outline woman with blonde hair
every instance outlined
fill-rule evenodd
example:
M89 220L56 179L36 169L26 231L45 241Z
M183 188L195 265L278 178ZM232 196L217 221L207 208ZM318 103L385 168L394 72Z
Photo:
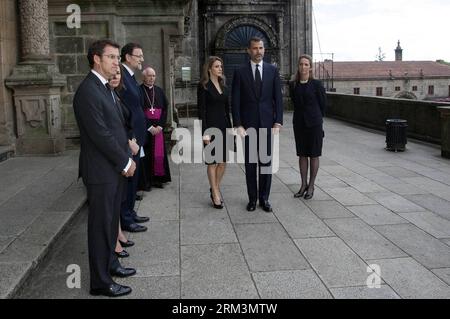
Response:
M312 199L314 192L314 186L319 167L319 158L322 154L322 148L324 135L323 126L323 118L325 114L326 104L326 97L325 90L321 82L313 78L312 67L312 58L308 55L304 54L299 57L298 64L298 70L294 76L290 84L290 96L294 106L293 124L297 155L299 158L299 166L301 178L301 187L298 193L294 194L297 199L303 197L307 200ZM310 174L309 183L307 181L308 169Z
M222 59L216 56L210 56L204 65L201 79L198 87L197 96L197 102L199 113L199 118L202 122L203 141L205 146L205 162L208 166L207 173L210 186L210 195L214 209L223 209L223 201L220 191L220 184L224 174L226 166L228 151L227 142L227 129L231 128L230 108L228 91L226 86ZM207 151L211 152L209 155Z

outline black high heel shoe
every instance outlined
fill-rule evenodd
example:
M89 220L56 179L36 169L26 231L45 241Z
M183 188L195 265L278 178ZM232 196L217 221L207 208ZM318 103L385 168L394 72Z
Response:
M308 189L308 191L307 191L304 197L305 200L309 200L313 198L314 194L314 187L311 192L310 194Z
M126 258L130 256L129 253L124 250L120 251L122 252L115 252L116 256L119 258Z
M300 191L298 192L294 195L294 198L300 198L302 197L307 193L308 189L308 184L302 192L302 189L298 190Z
M221 203L220 205L215 204L214 199L212 194L212 190L210 187L210 197L212 202L215 209L223 209L224 207L224 203L222 199L220 199Z

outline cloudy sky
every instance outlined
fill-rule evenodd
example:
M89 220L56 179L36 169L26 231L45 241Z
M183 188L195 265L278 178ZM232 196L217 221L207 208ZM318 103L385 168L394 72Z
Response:
M315 60L320 59L318 53L334 53L334 61L375 61L379 46L386 56L385 62L396 59L394 51L400 39L403 50L403 60L429 60L434 61L438 59L450 60L450 0L313 0L314 13L317 27L313 32ZM331 58L331 55L324 55L324 58Z

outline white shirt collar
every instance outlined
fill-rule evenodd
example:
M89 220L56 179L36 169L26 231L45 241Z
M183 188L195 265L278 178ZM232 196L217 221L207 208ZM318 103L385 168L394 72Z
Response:
M91 72L99 78L103 85L106 85L108 82L108 80L107 80L101 75L93 69L91 69Z
M263 74L263 61L259 62L261 63L256 63L251 60L250 59L253 75L255 78L256 66L258 64L260 66L259 69L261 77L262 80Z
M134 72L130 69L132 68L128 67L125 63L122 63L122 64L130 74L132 77L134 74Z

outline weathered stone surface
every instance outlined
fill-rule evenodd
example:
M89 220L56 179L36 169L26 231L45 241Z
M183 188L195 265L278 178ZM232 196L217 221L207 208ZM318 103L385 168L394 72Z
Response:
M330 299L331 295L313 270L298 270L296 271L262 272L256 273L252 275L257 287L259 293L262 299Z
M381 288L368 288L367 286L363 287L357 287L335 288L331 288L330 290L334 298L339 299L401 299L395 292L392 288L386 285L381 285Z
M436 214L429 212L420 212L418 213L404 213L399 215L401 216L415 225L433 236L437 238L450 238L450 221L441 217Z
M243 224L235 225L235 229L240 243L251 272L260 271L296 270L308 269L309 266L304 258L282 227L278 224L269 223L271 224ZM270 237L266 236L270 233Z
M349 206L348 209L353 213L363 220L368 224L373 226L376 225L401 224L408 223L408 221L402 218L397 214L396 214L391 211L380 205L366 205L362 206Z
M258 298L258 294L254 285L238 244L228 244L224 245L207 245L185 246L181 246L181 298L185 298L189 299L193 298L208 299L212 298L219 299L227 298L236 299L245 299Z
M366 224L359 219L355 218L349 218L345 219L331 219L324 221L333 231L337 235L361 257L365 260L371 259L403 257L408 256L406 254Z
M294 241L300 250L320 277L324 282L328 288L339 287L362 286L366 285L367 273L367 264L362 260L339 238L334 237L330 238L300 239Z
M377 264L381 267L381 277L390 285L401 298L414 299L446 299L450 298L450 287L438 278L438 277L411 258L400 258L396 259L392 259L374 260L370 263Z
M375 226L374 229L392 242L427 268L437 268L450 267L450 247L415 226L411 224L404 224L400 225Z

